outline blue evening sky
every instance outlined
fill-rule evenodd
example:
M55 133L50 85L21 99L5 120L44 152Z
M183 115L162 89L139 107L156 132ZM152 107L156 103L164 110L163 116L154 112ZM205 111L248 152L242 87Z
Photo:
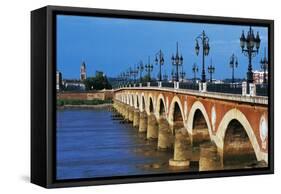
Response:
M192 67L193 63L197 63L199 68L198 77L201 73L202 61L202 51L197 57L194 50L195 44L195 39L204 29L210 40L210 54L206 58L206 66L209 66L211 57L216 70L213 77L217 79L231 78L231 70L229 67L229 58L233 52L239 57L239 67L235 71L235 77L243 78L246 76L248 60L241 52L239 41L242 31L248 32L249 27L245 26L214 24L207 24L150 20L122 19L100 17L80 16L73 16L57 15L57 69L62 72L63 79L78 79L79 77L81 63L85 61L87 68L87 76L94 75L96 70L105 72L107 76L114 77L131 67L136 66L141 59L145 65L149 55L153 64L155 55L161 48L164 54L165 62L163 68L170 78L172 66L171 61L172 54L176 52L176 43L178 40L179 46L179 50L184 59L184 70L187 74L187 78L193 78ZM259 61L264 55L264 47L267 51L268 37L268 29L265 27L253 27L255 34L259 30L261 41L260 53L253 60L253 69L260 69ZM157 75L159 67L154 65L153 76Z

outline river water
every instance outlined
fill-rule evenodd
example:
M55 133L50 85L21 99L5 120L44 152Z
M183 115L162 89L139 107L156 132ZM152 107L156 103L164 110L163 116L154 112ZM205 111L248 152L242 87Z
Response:
M147 141L144 133L139 133L137 129L133 127L131 123L125 123L121 120L113 116L117 114L112 112L110 108L100 108L98 109L65 109L57 110L57 147L56 176L57 180L75 179L82 178L91 178L120 176L137 175L186 172L205 170L241 169L246 168L267 167L266 163L249 160L246 162L240 162L249 159L247 155L241 157L233 163L223 166L218 158L213 156L211 151L205 152L199 151L198 147L192 147L192 157L190 166L187 168L174 168L169 165L169 159L173 158L173 151L157 151L157 141ZM202 144L205 150L212 150L212 146ZM208 155L203 155L205 153Z
M112 118L113 113L107 108L101 109L66 109L57 111L57 166L56 175L58 180L69 179L102 177L115 176L140 175L147 174L174 173L179 171L184 172L199 170L195 167L191 167L187 169L176 169L169 167L168 162L172 156L172 152L157 151L157 142L145 140L145 137L139 133L137 129L133 128L131 124L126 124L122 123L118 120Z

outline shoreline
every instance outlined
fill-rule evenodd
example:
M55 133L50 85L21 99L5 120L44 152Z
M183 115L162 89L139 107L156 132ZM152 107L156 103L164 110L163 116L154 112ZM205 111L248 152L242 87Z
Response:
M64 109L82 109L80 108L89 109L94 109L103 108L107 108L112 107L113 104L111 103L105 103L105 104L89 105L69 105L57 106L57 109L61 110Z

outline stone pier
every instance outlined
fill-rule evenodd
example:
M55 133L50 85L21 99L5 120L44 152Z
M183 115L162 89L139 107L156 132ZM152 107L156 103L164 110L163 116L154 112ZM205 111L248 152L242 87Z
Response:
M158 150L163 150L172 149L174 136L173 135L168 122L166 118L162 117L160 117L160 119L158 121L158 128L159 132L158 137L158 146L157 144Z
M222 167L221 161L218 153L216 145L214 143L208 142L210 143L205 143L200 145L200 154L199 167L199 171L205 171L216 170L220 170Z
M190 163L190 161L192 154L192 150L191 143L187 130L184 128L180 128L182 129L177 130L175 136L174 154L173 158L169 160L169 164L170 166L179 167L188 167Z
M147 139L157 139L158 137L158 125L157 120L154 114L152 112L149 116L148 114L147 129Z
M145 111L141 112L140 111L139 126L139 132L146 132L147 130L147 115Z
M133 123L133 127L137 127L135 128L139 127L140 117L140 111L137 109L134 110Z
M176 131L179 129L183 128L184 126L183 121L174 121L174 122L170 127L171 130L174 135L175 135Z
M132 107L128 107L128 118L129 122L133 122L134 116L134 109Z
M129 107L130 106L126 105L124 107L124 119L125 121L129 121L129 111L130 113Z

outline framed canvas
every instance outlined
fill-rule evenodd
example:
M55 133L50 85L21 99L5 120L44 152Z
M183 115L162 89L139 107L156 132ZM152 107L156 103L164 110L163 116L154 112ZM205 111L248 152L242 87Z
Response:
M274 21L268 20L159 13L70 7L48 6L31 12L31 182L48 188L91 185L156 181L248 175L269 174L273 173L274 157L273 127L274 109L273 81L274 57Z

